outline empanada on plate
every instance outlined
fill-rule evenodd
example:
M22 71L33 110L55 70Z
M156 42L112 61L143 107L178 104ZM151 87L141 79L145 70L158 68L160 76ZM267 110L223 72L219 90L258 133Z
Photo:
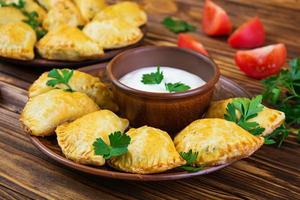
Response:
M268 108L264 106L263 110L255 117L249 120L251 122L256 122L263 128L265 128L264 132L260 135L266 136L270 134L283 123L285 119L285 115L283 112L273 109ZM228 99L216 101L211 103L211 104L205 116L207 118L224 118L224 114L226 114L226 109L228 104L232 102L233 98Z
M105 49L113 49L128 46L136 43L140 40L142 39L143 35L142 31L137 27L124 21L124 20L116 18L116 19L107 20L101 21L93 21L89 23L84 27L83 32L93 40L96 42Z
M113 95L112 93L105 84L101 82L101 80L97 77L92 76L86 73L75 70L74 69L73 75L70 80L69 83L72 89L76 91L85 93L91 98L99 105L101 109L108 109L113 111L117 111L118 110L118 106L113 102ZM33 83L29 89L29 97L33 97L49 91L54 89L54 88L46 85L46 82L52 78L48 78L48 72L45 72ZM58 88L62 87L61 85L57 85Z
M20 120L23 123L25 131L32 135L39 136L47 136L53 134L55 129L57 126L69 121L72 121L86 114L99 110L99 108L95 102L90 98L86 94L78 92L67 92L60 89L56 89L34 97L29 99L24 108L21 115Z
M21 11L14 7L0 7L0 25L2 25L10 23L18 22L22 22L22 21L27 19L22 13Z
M112 133L116 131L124 132L127 128L129 124L128 120L120 118L112 112L108 110L101 110L86 115L70 123L66 123L62 125L57 127L56 131L58 143L66 157L78 163L85 164L100 166L104 165L105 159L100 155L94 155L94 149L93 144L97 138L101 138L105 143L109 144L109 140L108 136Z
M57 29L60 25L67 25L73 27L83 26L86 23L81 14L79 10L72 1L68 0L63 0L65 1L60 1L54 6L50 9L45 18L43 22L43 27L47 30L53 30Z
M113 5L107 7L101 11L95 16L93 20L100 21L116 18L120 18L128 23L137 27L142 25L146 23L147 21L147 16L145 12L140 8L138 4L134 2L125 1L123 2L117 3Z
M97 13L107 6L105 0L74 0L75 3L79 9L81 13L81 14L86 21L90 21Z
M128 147L128 152L120 156L111 158L108 162L110 166L119 170L127 172L142 174L146 174L157 173L172 169L185 164L185 159L184 161L176 150L171 138L167 133L159 129L146 126L144 126L136 129L132 128L126 134L131 137L131 141Z
M175 137L174 141L176 148L178 152L189 152L190 149L194 152L198 152L198 156L195 164L198 166L212 166L224 164L232 162L249 156L257 150L262 146L264 142L264 138L259 136L254 136L240 127L234 123L223 119L213 118L215 119L203 119L197 120L193 122L184 129Z
M36 41L37 40L35 31L28 25L26 23L22 22L16 22L12 23L9 23L4 25L0 25L0 56L10 58L22 60L32 60L34 57L34 45Z
M95 59L101 57L104 53L102 48L97 43L93 41L80 30L78 28L72 27L65 25L63 25L54 30L48 32L36 45L39 53L43 58L51 60L60 60L77 61L91 59Z
M46 11L37 3L33 0L25 0L25 3L24 10L30 13L32 12L36 12L38 15L38 20L41 21L43 20L46 14ZM9 3L14 3L18 4L19 2L19 0L2 0L6 3L11 4ZM6 7L9 8L14 8L12 7ZM5 18L8 19L9 19L9 17ZM19 12L21 12L20 9ZM1 17L0 20L2 19ZM5 8L4 6L3 8ZM17 9L16 7L15 9ZM10 14L9 12L8 14Z

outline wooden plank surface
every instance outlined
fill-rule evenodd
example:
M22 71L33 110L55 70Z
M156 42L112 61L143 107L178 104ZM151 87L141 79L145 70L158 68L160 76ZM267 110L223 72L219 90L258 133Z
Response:
M146 183L105 179L78 172L64 167L48 158L33 146L18 122L19 113L27 99L26 90L33 81L42 73L44 69L28 68L0 63L0 195L0 199L294 199L300 199L300 148L296 141L295 135L291 135L280 150L273 146L265 146L251 157L235 163L231 166L212 174L179 181ZM300 55L300 0L295 0L214 0L227 10L233 22L235 27L251 17L257 15L262 19L267 31L267 44L282 42L287 45L289 59ZM197 26L200 24L203 0L139 0L138 2L145 8L149 15L148 32L144 45L175 45L177 36L166 29L159 23L164 17L170 15L182 18ZM233 79L254 94L261 92L261 87L260 83L243 75L234 64L233 57L235 50L230 48L226 43L226 37L211 38L204 35L199 27L195 35L204 45L221 69L222 74ZM88 70L106 66L102 64L84 68Z

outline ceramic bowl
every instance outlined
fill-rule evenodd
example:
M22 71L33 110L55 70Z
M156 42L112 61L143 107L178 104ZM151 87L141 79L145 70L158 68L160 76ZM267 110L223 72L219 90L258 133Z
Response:
M219 81L220 73L218 67L210 58L190 50L174 47L166 47L148 46L139 48L128 50L115 57L107 66L107 73L112 83L113 92L120 109L120 116L128 119L132 127L138 127L146 125L162 129L166 131L172 136L174 135L194 120L201 118L206 109L211 101L215 85ZM173 93L156 93L137 90L129 87L121 83L119 79L126 74L137 69L150 66L165 66L177 68L184 70L199 76L207 83L203 86L183 92Z

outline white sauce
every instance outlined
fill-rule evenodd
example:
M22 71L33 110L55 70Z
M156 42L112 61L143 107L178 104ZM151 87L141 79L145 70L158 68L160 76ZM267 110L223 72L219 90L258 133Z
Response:
M155 73L157 71L157 67L144 67L146 68L141 68L134 71L130 72L122 77L119 81L123 84L127 86L138 90L150 92L163 93L168 93L170 92L166 90L165 83L173 83L180 82L190 86L190 90L201 86L205 84L206 82L196 75L181 69L168 67L160 67L160 71L162 71L164 77L161 83L159 84L145 84L141 81L144 73L145 74L149 74L153 72Z

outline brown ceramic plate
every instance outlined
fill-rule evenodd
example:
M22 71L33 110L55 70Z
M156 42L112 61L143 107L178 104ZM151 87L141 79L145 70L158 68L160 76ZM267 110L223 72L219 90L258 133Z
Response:
M65 158L61 151L61 150L57 143L56 136L44 137L45 138L40 137L30 136L30 138L34 145L49 157L66 166L83 172L99 176L111 178L116 179L131 180L140 181L152 181L173 180L187 178L191 177L210 173L221 169L231 164L222 165L214 167L206 168L200 171L191 173L185 171L179 170L171 170L163 173L155 174L144 175L121 172L115 170L107 166L100 167L96 167L79 164ZM234 82L222 76L221 75L219 82L217 83L213 99L216 100L223 99L233 97L250 97L250 94L244 89ZM89 73L96 74L104 74L103 69L98 73L94 71L89 71ZM101 78L105 80L105 76ZM94 69L98 71L100 69Z
M35 59L28 61L0 57L0 62L5 62L11 64L22 66L36 67L41 68L41 67L46 68L66 68L64 67L73 68L77 68L94 64L104 62L112 58L118 54L126 50L140 46L143 42L144 39L147 32L147 28L145 24L144 26L140 27L142 31L144 36L143 37L138 43L125 47L111 50L107 50L103 56L99 58L91 60L77 61L67 61L49 60L39 57L38 53L37 52L35 53L36 57Z

